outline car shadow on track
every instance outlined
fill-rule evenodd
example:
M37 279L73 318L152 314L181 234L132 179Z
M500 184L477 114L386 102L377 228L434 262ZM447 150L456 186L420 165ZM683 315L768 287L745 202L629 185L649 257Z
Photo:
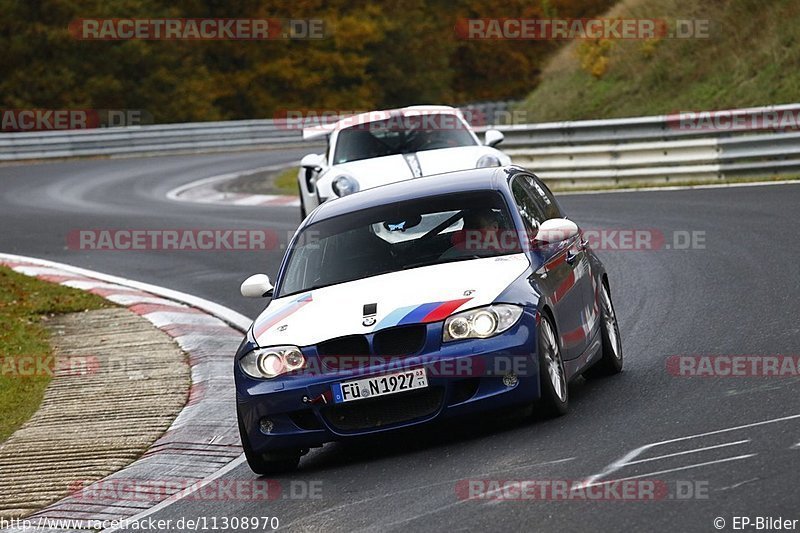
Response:
M353 438L343 441L326 444L323 449L314 450L301 461L300 472L317 472L361 463L447 447L521 432L528 434L535 432L534 437L545 439L549 431L559 428L573 416L577 417L578 412L572 412L562 417L547 419L536 415L531 408L520 407L509 411L483 413L474 417L462 417L425 426L397 430L377 435ZM615 377L587 381L581 377L569 385L571 411L577 411L584 402L598 401L602 390L610 386L619 378Z

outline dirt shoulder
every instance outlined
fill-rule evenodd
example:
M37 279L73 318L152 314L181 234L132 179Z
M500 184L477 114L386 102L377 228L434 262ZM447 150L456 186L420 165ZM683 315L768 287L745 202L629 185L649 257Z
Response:
M26 516L67 495L91 481L102 479L135 461L167 430L186 403L191 380L186 356L169 335L156 328L147 320L125 308L110 308L51 317L45 325L58 364L55 375L45 391L39 410L0 446L0 516L5 518Z

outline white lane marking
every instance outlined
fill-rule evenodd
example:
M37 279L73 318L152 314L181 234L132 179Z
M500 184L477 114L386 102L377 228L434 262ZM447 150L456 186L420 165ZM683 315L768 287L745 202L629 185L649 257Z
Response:
M178 308L187 308L187 306L174 301L162 298L149 296L145 296L134 294L129 294L122 293L118 294L111 294L104 297L107 299L122 306L129 306L139 304L147 304L160 305Z
M182 201L180 196L189 190L199 188L217 183L234 179L242 176L255 174L261 172L274 171L289 166L299 165L299 161L291 162L273 165L242 171L213 176L193 181L175 188L167 192L166 197L171 200Z
M715 435L759 426L763 425L791 420L800 418L800 414L792 415L734 427L693 435L658 442L645 445L635 449L610 464L599 473L591 476L585 480L578 486L589 486L599 479L606 477L614 472L618 471L644 452L654 447L701 437Z
M159 311L143 314L142 316L157 327L161 328L168 325L175 324L205 326L219 326L223 327L227 324L215 317L204 314L194 313Z
M637 479L651 477L668 473L686 470L722 463L746 459L758 455L754 453L752 454L748 454L695 464L668 469L638 475L612 479L603 481L595 482L588 484L580 484L575 487L584 488L603 485Z
M353 506L362 504L377 500L393 497L400 494L416 491L442 485L455 483L465 478L457 478L399 490L355 501L348 502L337 506L322 510L313 514L299 518L282 527L281 529L289 529L294 525L300 523L309 519L333 513ZM563 459L548 461L539 463L516 465L503 469L497 469L475 475L474 477L479 477L524 468L530 468L542 466L547 466L572 461L578 457L569 457ZM424 515L417 515L408 520L413 520L419 516L423 516L444 510L458 504L471 500L466 499L452 504L432 510Z
M72 275L64 270L50 267L42 267L21 265L12 268L17 272L30 276L48 275L57 276L64 276L68 277Z
M271 195L238 193L228 194L216 190L212 185L263 172L277 171L286 167L299 166L299 160L242 171L223 174L193 181L175 188L166 193L166 198L173 201L220 204L240 206L258 206L263 205L286 206L300 206L299 198L290 199L281 195Z
M278 202L286 202L285 196L279 195L250 194L231 202L235 205L246 206L251 206L260 205L265 203Z
M743 481L739 482L729 486L719 488L718 491L722 491L735 489L746 484L756 481L757 481L761 478L753 478Z
M699 189L707 189L730 188L780 185L792 184L796 185L800 184L800 180L778 180L776 181L766 181L739 183L717 184L694 185L654 187L650 187L619 189L614 189L591 191L562 191L553 193L557 196L574 195L582 195L624 193L647 192L672 191L677 191ZM550 180L548 184L552 185L559 180Z
M795 444L789 449L800 449L800 442L799 442Z
M61 285L83 290L101 289L120 290L122 291L127 290L137 290L132 288L119 285L115 283L109 283L100 281L82 280L68 280L61 283Z
M129 524L139 522L156 513L189 496L238 467L246 461L246 457L242 454L236 459L232 461L210 476L173 495L151 508L131 517L125 521ZM112 533L123 529L124 523L118 526L102 530L105 533Z
M751 438L739 441L700 448L684 451L658 456L628 462L627 465L631 465L679 456L688 454L697 453L709 450L721 448L751 442Z

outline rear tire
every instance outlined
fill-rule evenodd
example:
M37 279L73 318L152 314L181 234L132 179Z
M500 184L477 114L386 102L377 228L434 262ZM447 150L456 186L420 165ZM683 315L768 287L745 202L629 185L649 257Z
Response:
M623 358L620 334L615 312L608 288L604 280L600 290L600 299L602 350L602 356L595 364L584 373L586 377L594 378L608 376L620 373L623 368Z
M543 312L537 330L540 390L540 397L534 405L534 415L550 418L563 415L568 411L569 395L567 379L557 334L550 318Z
M250 445L249 438L247 437L241 417L238 417L240 436L244 452L249 466L254 473L260 475L268 475L293 471L297 469L302 454L301 450L283 450L262 454L254 453Z

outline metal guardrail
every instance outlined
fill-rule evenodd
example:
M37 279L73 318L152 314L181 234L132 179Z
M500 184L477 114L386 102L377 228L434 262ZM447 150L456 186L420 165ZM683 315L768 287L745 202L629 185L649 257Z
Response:
M0 161L110 155L150 155L226 151L279 147L304 146L300 130L288 127L283 123L273 120L234 121L138 126L78 130L12 133L0 134Z
M565 187L643 182L673 182L722 179L741 176L774 176L800 173L800 104L785 105L714 112L704 117L719 117L727 123L738 122L756 126L739 128L687 127L679 114L630 118L493 126L504 132L506 138L502 147L516 163L531 168L544 179ZM100 129L0 134L0 161L110 155L149 155L298 147L308 146L310 150L317 146L301 141L301 131L276 120L239 121L158 125ZM784 130L774 129L775 119L797 118L793 126ZM475 129L481 133L492 126L483 126ZM496 104L496 108L509 109L506 105ZM494 115L484 109L484 117Z
M531 168L544 179L559 186L614 185L639 182L652 183L723 180L728 178L781 176L800 173L800 104L784 105L711 112L698 115L680 114L617 119L514 125L484 126L475 130L482 132L491 127L501 130L507 136L502 146L517 164Z

